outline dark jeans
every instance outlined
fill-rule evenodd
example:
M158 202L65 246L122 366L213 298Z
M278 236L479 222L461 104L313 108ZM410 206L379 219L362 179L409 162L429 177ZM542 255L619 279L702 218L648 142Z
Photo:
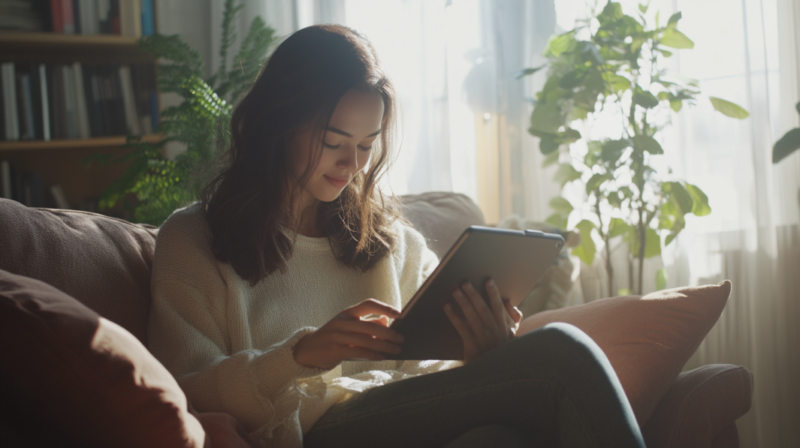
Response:
M645 447L633 412L616 375L604 353L584 332L569 324L555 323L516 338L465 366L412 378L372 389L352 399L331 408L304 437L304 447L449 447L512 446L549 447Z

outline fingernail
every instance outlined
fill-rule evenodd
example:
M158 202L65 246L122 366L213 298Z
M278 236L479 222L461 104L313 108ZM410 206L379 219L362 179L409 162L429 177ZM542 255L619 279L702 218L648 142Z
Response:
M458 298L462 298L463 296L463 294L460 289L456 289L453 293L454 296Z
M490 285L492 288L496 288L496 284L494 280L492 279L490 279Z

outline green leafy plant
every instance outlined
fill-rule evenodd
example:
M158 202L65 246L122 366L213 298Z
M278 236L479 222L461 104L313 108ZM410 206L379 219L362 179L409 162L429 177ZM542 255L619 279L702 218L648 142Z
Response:
M225 0L220 55L221 65L218 71L207 79L203 79L203 61L198 52L190 47L177 35L166 36L158 34L143 38L139 43L140 47L159 58L157 84L161 93L175 92L182 98L182 102L161 112L159 131L165 138L155 143L144 142L139 136L129 136L125 145L121 146L121 154L94 154L88 161L105 165L125 163L129 165L124 174L105 190L100 197L100 209L109 209L121 202L123 207L133 211L133 221L159 225L176 209L195 200L212 173L208 168L219 153L218 149L227 148L230 136L225 126L229 124L234 102L250 87L266 58L269 48L276 39L274 30L266 25L261 17L254 18L230 69L227 64L228 52L236 38L235 19L243 5L234 5L234 0ZM187 149L171 160L163 155L164 146L170 142L181 142Z
M597 235L605 244L605 264L608 275L608 294L613 295L613 267L611 263L611 240L619 237L628 244L630 290L641 294L644 259L660 255L663 236L665 245L670 244L685 226L687 213L702 217L712 212L707 197L697 185L667 176L659 176L653 164L664 151L658 139L660 131L668 125L669 109L677 113L686 104L695 104L700 92L698 82L662 69L663 59L671 57L675 49L691 49L695 44L677 28L681 13L673 14L663 26L657 13L653 25L646 18L648 5L639 5L637 16L625 15L619 3L610 1L600 10L595 7L589 19L577 22L575 29L550 38L545 54L550 62L542 67L524 69L518 77L527 76L547 67L549 76L542 90L536 94L534 110L531 115L529 133L540 138L540 151L545 157L545 166L558 165L555 178L563 187L568 183L581 183L585 188L590 214L560 196L549 203L555 212L546 222L563 229L567 227L570 216L575 213L580 220L575 226L583 240L572 252L590 265L598 251L592 236ZM750 115L743 108L726 100L710 97L714 109L729 117L743 119ZM593 140L589 138L593 124L599 122L614 136ZM666 283L666 272L661 270L655 280L660 290ZM638 260L638 275L634 277L633 266Z
M800 148L800 128L794 128L786 133L783 137L774 144L772 158L773 164L777 164L792 153ZM796 109L800 114L800 103L796 103ZM800 205L800 191L798 191L798 205Z

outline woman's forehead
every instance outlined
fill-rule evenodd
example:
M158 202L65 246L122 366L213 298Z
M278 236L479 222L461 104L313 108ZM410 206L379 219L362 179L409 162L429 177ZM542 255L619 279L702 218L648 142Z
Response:
M355 137L364 137L372 134L380 130L384 112L384 104L382 96L377 91L366 92L354 89L347 92L339 101L329 123L330 127Z

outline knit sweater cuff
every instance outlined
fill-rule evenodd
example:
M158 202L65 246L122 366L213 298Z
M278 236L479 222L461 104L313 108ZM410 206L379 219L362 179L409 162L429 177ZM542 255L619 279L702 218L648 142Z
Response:
M255 359L252 366L256 375L259 388L263 391L274 391L281 390L294 379L305 378L324 374L329 369L310 368L297 363L294 357L294 348L300 339L317 330L312 327L305 327L298 330L289 338L283 342L273 347Z

